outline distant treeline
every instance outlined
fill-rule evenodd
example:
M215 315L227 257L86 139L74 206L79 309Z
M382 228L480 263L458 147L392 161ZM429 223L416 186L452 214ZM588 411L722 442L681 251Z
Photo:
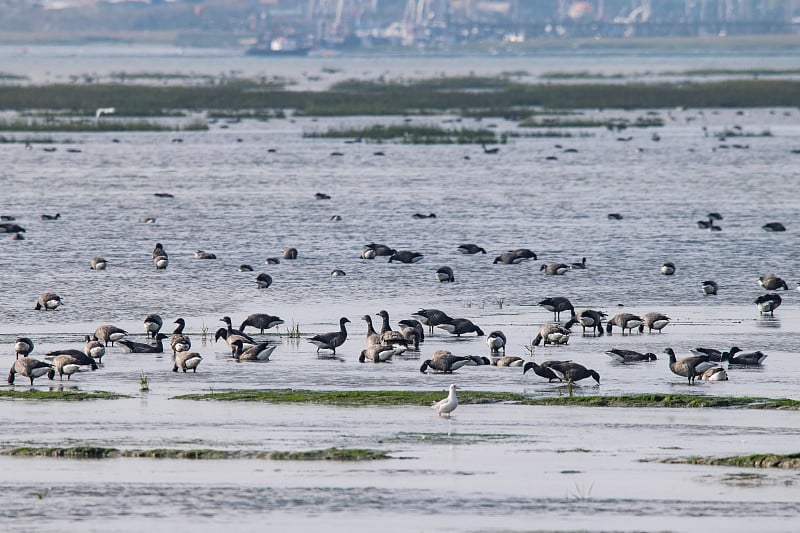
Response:
M293 109L298 114L321 116L430 114L449 112L473 115L480 110L490 110L498 116L511 115L521 119L520 109L612 109L745 107L800 107L800 81L784 80L743 80L696 83L654 84L520 84L500 78L453 78L404 83L345 82L324 91L293 91L247 82L185 87L158 87L120 84L92 85L0 86L0 106L5 110L47 110L93 116L98 107L114 106L120 116L155 116L174 115L176 110L200 111L273 110Z

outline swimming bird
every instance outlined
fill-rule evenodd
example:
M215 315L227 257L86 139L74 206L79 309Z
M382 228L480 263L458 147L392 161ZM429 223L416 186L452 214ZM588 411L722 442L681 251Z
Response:
M524 257L517 256L517 255L510 251L508 252L504 252L502 253L494 259L493 264L501 263L506 264L518 264L526 260Z
M244 350L241 339L236 339L233 343L234 348L233 357L238 361L252 361L257 362L268 361L277 346L266 342L256 344Z
M345 317L341 317L339 322L340 326L340 330L338 331L315 335L307 340L316 346L318 354L320 349L331 350L335 355L337 347L342 345L346 341L347 335L345 324L351 322Z
M729 379L726 371L721 367L716 367L716 366L706 370L701 374L700 379L704 381L726 381Z
M153 217L142 217L139 219L139 223L146 224L154 224L157 220Z
M505 354L507 340L505 335L502 331L496 330L490 333L486 340L488 346L491 354L498 354L501 348Z
M341 277L346 275L346 272L343 270L339 269L335 269L331 272L331 276L334 277Z
M563 275L568 271L570 267L563 263L552 263L541 265L540 270L545 272L546 275Z
M48 378L52 380L58 372L61 381L63 379L63 375L67 375L69 380L71 379L71 375L79 371L81 366L79 361L71 355L58 355L51 360L52 367L48 372Z
M716 295L718 290L718 285L715 281L711 280L701 282L701 288L702 292L706 295Z
M670 276L674 274L676 270L674 263L670 262L665 262L661 267L660 272L664 275Z
M257 313L248 316L242 323L239 329L243 334L246 327L249 326L260 330L260 333L263 334L265 330L268 330L274 327L276 328L284 323L284 321L278 317L267 314Z
M197 250L195 253L194 258L197 259L217 259L217 256L213 253L206 252L203 250Z
M420 368L420 373L425 373L429 367L438 373L450 373L468 364L472 364L471 358L466 356L457 356L446 350L438 350L433 353L431 358L424 361Z
M260 289L268 288L272 284L273 280L269 274L265 273L260 273L256 278L257 287Z
M168 260L168 256L161 243L156 243L155 247L152 253L153 263L157 270L163 270L167 268L169 262Z
M615 325L621 329L624 336L626 329L631 335L633 328L639 328L644 322L642 318L636 315L629 313L619 313L607 322L606 333L610 335L612 334L612 326Z
M113 346L115 342L125 337L128 333L124 330L113 325L100 325L95 331L94 336L106 345L110 344Z
M238 268L239 273L240 272L250 272L254 271L253 267L251 265L247 264L241 264Z
M545 346L549 344L560 345L567 344L571 333L571 331L560 324L554 323L543 324L533 341L533 345L537 346L543 342Z
M361 351L359 358L359 363L364 363L367 361L378 363L390 361L395 354L395 350L391 346L387 346L379 344L375 344Z
M580 262L573 263L569 266L573 269L585 269L587 268L586 263L586 259L587 258L583 257Z
M63 304L63 302L60 296L52 292L43 292L38 298L35 306L35 310L55 310L59 306Z
M454 274L452 268L448 266L441 266L436 272L436 279L440 282L454 282Z
M575 323L580 323L583 329L583 334L586 335L586 328L589 328L593 335L603 336L604 332L603 330L602 321L608 316L603 312L597 311L590 309L585 309L575 313L573 309L571 319L563 326L569 330Z
M276 257L269 257L265 259L265 264L270 265L275 265L280 264L280 259Z
M184 352L190 350L191 346L191 341L189 337L183 333L186 324L184 318L178 318L173 322L177 325L173 332L170 341L170 346L173 351L173 356L180 352Z
M478 336L483 336L484 334L482 330L470 320L465 318L454 318L450 322L439 324L438 327L445 330L449 333L460 337L460 335L474 332Z
M785 227L782 223L778 222L773 222L762 225L762 229L769 232L782 232L787 231Z
M618 213L609 213L606 217L610 220L622 220L624 216Z
M0 223L0 233L24 233L27 231L23 227L15 223L11 223L5 222L7 223Z
M755 302L759 310L760 314L769 313L774 316L774 310L782 304L782 298L776 293L767 293L769 294L762 295L756 298Z
M61 217L60 213L56 213L55 215L46 214L42 214L41 216L41 220L47 221L51 221L60 219Z
M447 397L435 403L430 407L437 411L438 416L445 416L449 418L451 414L458 406L458 400L456 394L456 390L459 388L454 384L449 385L449 392Z
M429 326L430 333L433 333L433 328L441 324L450 323L453 319L444 312L437 309L419 309L416 313L412 313L412 317L414 317L423 324Z
M418 262L423 259L423 254L406 250L398 250L400 251L395 251L395 253L391 255L388 262L391 263L394 261L398 261L402 263L409 264Z
M662 313L656 312L650 312L642 316L643 323L639 327L639 333L643 333L645 327L647 327L650 334L653 329L660 333L663 328L668 325L671 319Z
M463 254L475 254L480 253L485 254L487 253L485 249L476 245L471 243L462 244L457 247L457 251Z
M549 361L548 368L563 381L573 383L589 377L593 378L599 385L601 376L593 369L588 369L582 365L569 361Z
M144 320L144 324L147 338L155 338L155 336L160 330L163 324L162 318L157 314L148 314Z
M669 367L671 371L677 375L688 378L689 384L694 383L696 377L700 375L707 370L715 366L714 364L710 362L708 356L694 356L676 360L676 355L672 348L666 348L663 352L669 355Z
M434 213L424 214L420 213L416 213L412 215L412 218L417 219L427 219L436 218L436 214Z
M492 365L500 367L522 367L525 361L522 357L514 356L505 356L492 360Z
M327 194L318 192L316 193L315 194L315 199L320 200L327 200L331 199L331 196Z
M774 274L771 274L766 276L761 276L758 281L759 285L766 290L777 290L781 288L788 291L788 286L785 280Z
M483 142L481 145L482 149L483 147L483 153L493 155L499 153L499 148L497 147L487 148Z
M760 351L746 353L742 353L741 349L737 347L733 347L727 352L722 355L722 361L728 361L729 365L754 366L760 366L768 356L768 355Z
M366 248L364 249L363 249L360 255L361 260L362 259L366 259L370 260L375 258L376 256L376 251L371 248Z
M538 258L535 252L534 252L528 248L516 248L518 249L511 250L510 253L513 253L517 258L521 258L523 260L528 260L530 259L537 260Z
M19 356L27 357L33 351L34 347L33 341L29 338L24 337L20 337L15 340L14 348L16 359L19 359Z
M289 247L284 250L283 254L283 258L287 260L296 260L298 255L298 252L296 248L293 247Z
M95 337L91 337L85 334L84 339L85 343L84 350L84 355L92 359L91 361L83 360L85 364L92 366L92 370L96 370L97 367L94 361L102 362L102 358L105 354L106 350L105 345Z
M163 339L167 339L167 335L159 332L155 337L156 344L154 345L143 343L139 343L124 339L118 341L122 348L122 351L126 353L164 353Z
M202 359L199 353L195 352L179 352L174 358L173 372L178 372L179 368L185 373L190 369L195 373Z
M696 224L699 229L709 229L713 231L718 231L722 229L718 226L716 226L714 221L723 219L722 215L716 212L712 212L707 215L707 221L701 220L696 222Z
M331 215L329 218L330 221L334 221L339 222L337 221L342 221L342 217L339 215Z
M102 257L98 257L91 258L90 263L90 268L93 270L105 270L108 262Z
M52 369L52 365L38 360L31 357L24 357L24 358L16 360L10 369L8 377L8 384L14 384L15 380L15 374L19 374L30 379L31 386L33 386L34 379L44 376Z
M650 353L641 353L633 350L623 349L616 349L616 348L604 352L614 360L621 363L625 363L645 361L653 361L657 360L656 354Z
M554 321L560 321L560 312L569 311L574 315L574 308L570 301L565 297L550 297L542 300L536 304L554 313Z
M395 254L396 250L388 246L381 244L372 243L364 246L365 249L370 249L374 251L376 256L390 256Z
M551 382L555 380L562 381L561 377L552 370L549 365L556 363L566 363L569 361L546 361L541 365L539 365L533 361L529 361L524 364L523 369L523 376L528 370L533 370L535 374L546 379Z

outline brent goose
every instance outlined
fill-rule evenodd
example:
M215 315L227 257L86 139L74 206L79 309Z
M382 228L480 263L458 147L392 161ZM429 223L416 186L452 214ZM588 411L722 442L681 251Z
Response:
M502 349L505 355L506 348L506 344L507 340L505 335L502 331L496 330L490 333L486 340L488 346L491 354L498 354L500 349Z
M97 366L93 364L95 360L102 363L102 358L106 353L105 345L95 337L91 337L85 334L84 338L85 342L84 351L85 355L91 358L91 362L83 362L92 366L92 370L96 370Z
M61 217L60 213L56 213L55 215L43 214L41 215L41 219L47 221L57 220L61 218Z
M766 290L777 290L781 288L788 291L788 286L786 282L781 278L774 274L769 275L760 277L758 281L759 285Z
M486 254L486 250L483 248L471 243L463 244L458 246L457 251L463 254L474 254L479 253Z
M671 371L677 375L688 378L689 384L694 383L696 377L700 375L707 370L716 366L709 361L709 356L694 356L676 360L676 355L672 348L666 348L663 352L669 355L669 367Z
M194 258L197 259L217 259L217 256L213 253L206 252L202 250L197 250L195 253Z
M331 276L334 277L339 277L346 276L346 272L343 270L339 269L335 269L331 272Z
M565 363L568 361L545 361L541 366L532 361L526 362L523 367L523 374L527 373L528 370L533 370L535 374L546 379L550 382L555 380L562 381L560 377L550 368L550 364Z
M80 370L80 365L79 361L70 355L58 355L51 360L52 367L48 372L48 378L52 380L57 372L61 380L63 380L63 375L67 375L69 381L72 375Z
M196 370L202 360L202 358L198 352L179 352L174 358L173 372L178 372L179 368L185 373L189 369L196 373Z
M404 250L400 250L391 255L388 262L391 263L394 261L399 261L399 262L407 264L419 262L423 259L423 255L420 253Z
M451 373L465 365L472 364L472 359L467 356L459 356L453 355L449 350L438 350L433 353L431 358L424 361L420 368L420 373L425 373L429 367L438 373Z
M127 335L127 331L112 325L101 325L95 330L94 336L108 346L109 342L113 346L115 341L118 341Z
M276 349L276 345L271 345L267 342L259 343L252 346L245 350L242 349L243 345L242 340L237 338L233 343L233 357L238 361L268 361L272 353Z
M661 313L655 312L651 312L642 316L643 322L639 327L639 332L642 334L646 326L651 334L653 329L660 333L663 328L670 323L670 318Z
M381 244L371 243L372 244L365 245L364 248L373 250L376 256L390 256L394 254L396 250L385 245Z
M445 416L449 418L451 413L458 407L458 400L456 394L456 390L459 388L454 384L449 385L449 392L447 397L434 403L431 407L433 409L437 412L438 416Z
M560 321L560 313L566 311L574 312L574 307L568 299L564 297L551 297L540 301L537 305L541 306L549 311L554 313L554 321Z
M533 341L533 346L538 346L543 341L545 346L549 344L558 345L567 344L571 333L570 330L559 324L545 324L541 326L539 331Z
M93 371L98 369L98 365L94 358L79 350L73 349L62 349L48 352L45 355L45 359L51 360L59 356L66 355L71 357L76 360L78 365L85 366L90 366Z
M155 336L160 330L163 324L163 321L160 315L152 313L146 316L144 320L146 335L149 338L155 338Z
M412 313L412 317L414 317L420 322L425 325L428 325L430 333L433 333L433 327L441 325L439 324L449 323L453 320L449 315L437 309L421 309L415 313Z
M327 200L331 199L331 196L327 194L318 192L316 193L315 194L315 199L320 200Z
M360 254L361 259L374 259L377 255L374 249L370 248L364 248L366 249L362 250L361 255Z
M122 348L122 351L126 353L164 353L163 339L167 338L167 335L159 332L155 337L156 344L154 345L143 343L139 343L124 339L118 341Z
M15 378L15 374L19 374L30 379L31 386L33 386L34 379L44 376L52 369L52 365L38 360L31 357L24 357L24 358L16 360L11 367L8 377L8 384L14 384Z
M570 266L563 263L551 263L546 265L545 264L541 265L540 270L545 272L546 275L563 275L569 270Z
M774 232L782 232L787 231L785 227L782 223L778 222L772 222L763 225L762 227L765 231Z
M520 357L516 356L503 356L492 361L492 364L499 367L522 367L524 363L524 359Z
M504 252L502 253L494 259L493 264L501 263L506 264L518 264L526 260L524 257L517 256L514 252L508 251L510 252Z
M621 329L624 336L626 329L630 334L634 328L638 328L644 322L642 318L636 315L629 313L619 313L607 322L606 333L610 335L612 334L612 326L615 325Z
M27 357L33 351L34 347L33 341L29 338L21 337L16 339L14 346L14 350L16 355L16 359L19 359L19 356Z
M767 358L767 355L760 351L746 353L742 353L741 349L737 347L732 347L730 351L723 354L722 361L728 361L729 365L754 366L760 366L763 361Z
M478 336L483 336L484 334L482 330L470 320L465 318L455 318L448 322L439 324L438 327L448 332L448 333L456 335L460 337L460 335L474 332Z
M161 270L166 269L168 265L168 256L161 243L156 243L155 247L152 253L153 262L156 269Z
M55 310L58 306L63 304L61 297L56 294L52 292L44 292L38 297L34 310Z
M416 213L412 215L412 218L417 219L425 219L436 218L436 214L434 213L430 213L427 215L420 213Z
M387 346L379 344L374 344L361 351L359 358L359 363L364 363L367 361L378 363L390 361L395 354L395 349L390 346Z
M573 269L585 269L587 268L586 263L586 259L587 258L583 257L580 262L576 262L571 264L570 267Z
M345 324L351 322L345 317L341 317L339 322L340 326L340 330L338 331L315 335L307 340L316 346L318 354L320 349L331 350L335 355L337 347L342 345L346 341L347 335Z
M448 266L441 266L436 272L436 277L439 282L454 282L454 274L452 268Z
M270 287L273 281L272 277L266 273L260 273L256 278L257 288L262 289Z
M774 316L774 310L782 304L782 298L776 293L769 293L756 298L755 302L757 306L760 314L769 313Z
M604 352L617 362L624 363L646 361L653 361L657 360L656 354L650 353L641 353L633 350L625 349L616 349L616 348Z
M610 220L622 220L624 216L618 213L609 213L606 217Z
M700 379L704 381L728 381L728 375L726 371L721 367L713 367L706 370L701 374Z
M240 272L251 272L254 270L252 266L248 264L241 264L238 268L239 273Z
M97 257L91 258L90 263L90 268L93 270L105 270L107 266L107 261L102 257Z
M532 259L537 260L538 258L535 252L534 252L528 248L520 248L509 251L517 257L526 260Z
M664 275L670 276L674 274L676 270L674 263L670 262L664 262L660 268L660 272Z
M270 265L275 265L280 264L280 259L276 257L269 257L265 259L265 264Z
M718 290L718 285L715 281L711 280L706 280L701 283L701 288L702 292L706 295L716 295Z
M381 343L381 335L375 331L371 316L367 315L363 315L361 318L367 323L366 339L368 347L382 344Z
M376 315L382 317L382 325L380 333L380 343L386 345L393 347L396 351L398 355L406 350L408 343L403 334L400 332L392 330L389 319L388 311L382 310Z
M588 369L580 364L569 361L550 361L547 367L552 370L554 374L567 383L573 383L589 377L593 378L599 385L601 376L593 369Z
M400 331L407 342L411 344L415 350L419 350L419 343L424 341L425 334L424 333L424 328L418 320L412 319L399 320Z
M173 332L170 341L170 346L173 351L173 356L180 352L188 351L191 347L191 341L189 337L183 334L183 330L185 329L185 320L182 318L178 318L173 322L177 325Z
M283 254L283 258L289 260L293 260L297 259L298 253L297 249L293 247L289 247L284 250Z
M242 323L239 329L244 333L245 327L249 326L260 330L260 333L264 334L264 331L285 323L280 317L258 313L249 315Z
M583 334L586 334L586 328L589 327L593 335L602 336L604 333L602 325L602 321L607 316L605 313L589 309L585 309L575 313L573 310L571 319L564 325L569 330L575 323L580 323L583 329Z

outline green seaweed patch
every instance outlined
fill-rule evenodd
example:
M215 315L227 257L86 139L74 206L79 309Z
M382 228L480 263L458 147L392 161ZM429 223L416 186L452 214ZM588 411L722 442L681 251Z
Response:
M745 397L726 397L702 396L683 394L642 394L638 395L606 396L577 396L527 399L524 403L531 405L565 405L599 407L658 407L681 408L727 407L733 407L757 409L800 409L800 401L788 399L776 399Z
M443 398L444 391L322 391L283 389L274 390L247 390L181 395L174 399L227 401L246 401L276 403L307 403L331 405L362 406L428 405ZM522 403L530 399L523 394L496 392L464 391L458 394L460 404L477 404L507 402Z
M301 451L293 452L272 452L268 457L273 460L308 461L316 461L320 460L329 461L363 461L385 459L390 457L387 453L379 450L363 449L355 449L335 448L336 447L320 450Z
M115 399L126 398L127 396L110 392L102 391L53 391L31 390L0 390L0 399L15 399L48 400L79 401L87 400L108 399Z
M18 457L46 457L82 459L127 458L174 459L203 460L249 459L291 460L298 461L365 461L391 458L385 451L366 449L330 448L321 450L264 452L258 451L232 451L209 449L168 449L162 448L142 450L120 450L116 448L91 446L74 446L72 447L20 447L4 450L0 454Z
M670 458L662 460L661 463L674 464L686 464L737 467L756 468L800 469L800 453L795 453L791 454L754 454L741 456L719 457L702 457L698 456L682 458Z

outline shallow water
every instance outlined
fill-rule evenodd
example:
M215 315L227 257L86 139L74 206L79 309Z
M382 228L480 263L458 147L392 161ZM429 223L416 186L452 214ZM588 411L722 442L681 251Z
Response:
M366 327L358 317L387 308L394 324L424 306L472 319L487 333L499 328L509 336L508 355L530 356L525 347L552 315L535 304L544 297L562 295L580 307L639 313L662 311L674 320L661 334L586 337L576 328L568 347L536 347L535 360L571 359L598 370L602 384L581 382L577 395L659 392L798 398L800 331L794 273L798 268L796 149L800 147L797 109L758 110L658 110L665 127L622 133L582 130L592 136L560 139L514 138L492 157L477 147L346 144L340 140L303 139L302 133L347 125L401 121L402 117L247 121L193 133L55 134L57 152L43 152L42 145L0 144L0 214L12 214L27 230L24 242L0 238L0 346L7 365L16 336L32 337L37 358L56 348L83 348L82 337L101 324L114 323L142 339L144 315L159 312L169 332L176 317L183 316L203 361L197 373L173 374L169 356L126 354L111 347L100 371L79 373L64 383L38 380L34 386L116 391L134 396L125 400L67 403L12 401L0 411L1 446L92 444L125 448L163 447L274 451L342 446L387 449L394 459L365 464L119 459L88 461L0 457L1 515L23 530L139 530L146 524L183 529L188 516L201 531L233 523L245 529L261 526L407 530L648 529L792 530L799 512L795 473L638 462L652 458L796 451L798 414L779 411L554 408L501 405L460 407L449 421L424 408L349 408L224 404L171 400L177 394L247 388L375 389L444 390L453 381L465 389L521 392L538 396L567 394L566 388L512 368L466 367L451 376L418 373L421 362L441 347L459 354L487 354L483 337L454 338L439 330L415 353L386 365L357 364ZM663 349L672 346L680 357L699 345L768 352L763 369L731 369L729 382L689 384L669 371ZM204 327L211 337L225 314L237 325L252 311L280 315L287 323L268 337L279 345L268 364L234 364L224 343L201 342ZM335 329L339 316L350 317L350 337L335 359L319 359L312 344L276 335L296 323L305 336ZM760 317L752 301L762 292L755 279L775 271L791 286L774 317ZM424 253L423 262L406 265L358 259L363 244L375 241ZM659 361L634 365L613 364L603 352L614 347L656 352ZM492 259L505 249L530 246L540 259L519 265L492 265ZM586 256L589 268L549 278L538 270L543 262L575 262ZM34 312L35 297L47 289L60 293L66 304L55 312ZM769 129L773 136L719 140L706 135L736 125L753 134ZM711 210L723 213L722 232L699 231L694 223ZM170 253L169 269L155 272L149 257L156 241ZM263 261L288 246L297 246L300 258L269 267ZM432 273L444 263L455 269L456 283L439 284ZM454 250L461 242L476 242L490 253L465 257ZM512 122L464 120L464 128L496 124L498 132L517 130ZM705 278L719 281L720 295L705 298L698 289ZM636 118L645 112L585 111L588 116ZM97 254L110 260L108 271L91 272L87 261ZM272 274L274 286L259 291L253 279L260 270ZM759 228L770 221L783 221L789 231L772 235ZM678 266L674 277L660 275L659 266L668 259ZM215 262L192 259L197 248L218 254ZM140 373L148 374L151 392L138 393ZM411 123L442 123L454 117L414 118ZM64 516L50 512L53 500L73 511ZM415 212L436 213L436 219L413 220ZM242 262L255 266L255 273L236 272ZM53 490L41 501L32 494L48 487ZM60 221L42 221L39 215L58 213ZM315 192L329 193L331 201L314 200ZM608 212L623 213L622 221L608 221ZM345 269L346 277L330 277L333 268ZM139 224L144 215L157 218L156 224ZM174 199L156 198L155 192L172 192Z

